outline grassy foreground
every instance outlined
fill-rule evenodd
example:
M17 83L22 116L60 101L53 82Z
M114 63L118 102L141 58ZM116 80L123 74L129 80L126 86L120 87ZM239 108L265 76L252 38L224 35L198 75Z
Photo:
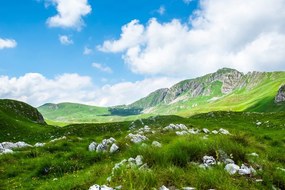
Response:
M106 184L112 187L121 185L123 189L157 189L163 185L171 188L194 187L198 189L225 189L229 190L240 189L272 189L273 186L280 189L285 189L285 172L279 168L285 168L285 135L284 113L266 113L262 114L250 113L214 112L194 116L190 118L184 118L173 116L154 117L142 120L138 120L133 123L129 122L98 124L80 124L57 128L52 130L48 128L48 133L35 140L32 130L26 132L20 136L25 138L25 142L33 144L39 139L47 144L43 147L35 147L20 149L13 154L0 155L0 189L87 189L94 184ZM255 168L257 172L255 175L242 176L237 174L231 175L224 170L224 164L214 166L209 169L202 169L197 165L202 163L203 156L208 155L218 160L224 154L231 155L235 163L239 165L246 163ZM171 123L176 124L180 123L184 124L189 128L194 127L200 129L205 128L212 130L223 128L229 130L232 135L209 134L206 139L204 133L193 135L178 136L173 132L167 132L161 129ZM113 136L117 141L117 145L121 148L115 153L98 153L88 151L88 145L93 141L97 142ZM114 173L112 179L108 184L107 179L111 174L114 165L124 159L138 156L143 155L143 162L148 164L148 169L122 167ZM146 133L148 140L144 142L147 146L139 144L133 144L129 139L125 138L128 134L144 126L148 125L156 134ZM162 145L161 149L151 146L152 141L159 141ZM66 135L67 138L54 142L49 140ZM0 142L9 140L1 134ZM13 140L13 131L10 131L12 142ZM129 126L137 127L130 131ZM249 154L258 153L258 157ZM262 124L257 125L258 121Z

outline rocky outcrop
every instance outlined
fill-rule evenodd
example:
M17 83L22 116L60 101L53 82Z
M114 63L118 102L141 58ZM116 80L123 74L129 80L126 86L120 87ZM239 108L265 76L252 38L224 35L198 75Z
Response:
M276 96L275 97L275 103L278 103L285 102L285 85L284 85L280 87Z

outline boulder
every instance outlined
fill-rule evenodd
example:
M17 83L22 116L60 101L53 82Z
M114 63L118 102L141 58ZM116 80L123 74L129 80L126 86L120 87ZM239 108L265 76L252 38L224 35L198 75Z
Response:
M101 186L96 184L92 186L88 189L91 190L114 190L114 189L105 185L103 185Z
M238 171L240 175L248 175L256 173L256 172L251 166L249 167L243 164L242 165Z
M91 142L93 143L89 144L88 149L90 151L95 151L97 146L97 143L95 142Z
M281 103L285 101L285 85L284 85L280 87L276 96L275 97L275 103Z
M211 166L216 164L216 161L214 157L212 156L204 156L203 159L203 164L207 167Z
M110 149L110 153L112 153L116 152L119 148L115 143L113 143Z
M136 144L144 141L148 139L146 136L138 134L133 134L131 133L126 137L130 138L131 142L135 143Z
M41 147L45 146L45 143L41 143L37 142L34 146L35 147Z
M231 175L235 174L238 170L239 172L240 167L237 165L233 163L229 163L231 164L227 164L225 167L225 170Z
M230 134L228 130L221 128L219 129L219 133L226 135L229 135Z
M202 131L207 134L211 132L206 128L203 128Z
M96 152L106 152L108 147L107 146L107 145L101 143L97 145L99 146L96 147Z
M169 188L167 188L167 187L163 185L163 186L160 187L159 190L169 190Z
M141 166L143 163L142 159L143 161L143 156L139 155L135 158L135 162L137 166Z
M158 147L158 148L162 147L161 143L160 143L157 141L153 141L152 144L153 147Z

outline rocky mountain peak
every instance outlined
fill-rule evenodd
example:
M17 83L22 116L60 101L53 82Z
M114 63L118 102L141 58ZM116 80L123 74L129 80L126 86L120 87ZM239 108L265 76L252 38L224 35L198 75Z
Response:
M275 98L275 103L278 103L285 102L285 85L284 85L280 87L278 92Z

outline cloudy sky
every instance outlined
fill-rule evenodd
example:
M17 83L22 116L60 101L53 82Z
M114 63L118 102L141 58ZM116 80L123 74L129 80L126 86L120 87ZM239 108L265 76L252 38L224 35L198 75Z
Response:
M0 0L0 98L7 98L21 100L36 106L49 102L57 103L62 102L74 102L105 106L131 103L136 100L159 88L168 87L183 79L197 77L224 67L234 68L244 72L253 71L266 71L285 70L285 0L155 0L35 0Z

